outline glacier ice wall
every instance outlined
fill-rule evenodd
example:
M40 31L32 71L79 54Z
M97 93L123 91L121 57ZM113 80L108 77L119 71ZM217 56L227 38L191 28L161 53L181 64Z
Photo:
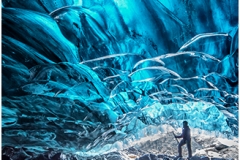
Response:
M89 156L125 148L140 138L163 132L168 132L164 126L181 127L182 120L188 120L191 128L214 132L215 135L223 134L229 137L238 135L238 2L229 0L223 1L193 1L123 0L94 0L90 1L64 0L48 1L42 0L12 1L2 0L2 139L3 153L13 158L26 157L30 159L46 152L51 157L53 153L63 152L81 156ZM13 153L9 151L9 147L14 147Z

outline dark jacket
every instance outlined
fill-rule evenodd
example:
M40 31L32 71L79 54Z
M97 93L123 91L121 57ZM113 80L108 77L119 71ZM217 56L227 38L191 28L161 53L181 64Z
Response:
M182 129L182 134L180 136L176 136L176 138L183 138L183 140L190 140L191 139L190 130L190 129L187 125L186 127Z

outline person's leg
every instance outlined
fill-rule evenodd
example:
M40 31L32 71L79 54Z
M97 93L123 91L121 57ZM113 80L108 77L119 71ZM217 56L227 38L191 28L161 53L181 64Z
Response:
M182 147L185 143L184 140L181 140L179 144L178 145L178 149L179 157L182 157Z
M191 144L191 139L187 141L187 145L188 153L189 157L188 155L189 158L192 157L192 153Z

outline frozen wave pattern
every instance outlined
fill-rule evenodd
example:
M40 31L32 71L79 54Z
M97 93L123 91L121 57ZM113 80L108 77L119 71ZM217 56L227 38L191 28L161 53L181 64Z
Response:
M25 158L31 159L35 158L40 154L52 158L60 156L59 152L69 154L79 158L83 156L88 157L124 149L142 138L157 134L165 133L181 126L182 120L187 120L193 130L198 130L200 135L205 131L230 138L238 135L238 30L236 10L237 6L233 1L217 2L205 1L206 6L202 7L203 3L187 1L182 1L178 4L180 8L169 1L126 0L118 1L111 0L101 1L69 1L65 0L53 1L13 1L3 1L2 8L2 21L3 27L2 48L2 137L3 153L14 159ZM15 151L11 155L8 147ZM229 6L231 12L224 7Z

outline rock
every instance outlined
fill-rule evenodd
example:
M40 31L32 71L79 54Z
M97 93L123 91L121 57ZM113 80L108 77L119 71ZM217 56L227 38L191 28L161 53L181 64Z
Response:
M215 147L215 149L219 150L217 151L230 147L224 144L217 144Z
M51 160L60 160L61 153L56 153L52 158L51 156Z
M206 148L205 151L208 152L216 152L217 151L215 147L210 147L212 148Z
M221 154L218 153L213 151L208 151L208 156L217 158L221 158L222 157Z
M193 158L192 156L190 160L201 160L201 158L196 156L193 156Z
M160 158L164 158L164 155L159 154L157 157Z
M34 160L49 160L47 157L41 154L39 156L33 159Z
M210 160L209 157L203 156L205 157L201 157L201 160Z
M152 154L146 154L141 157L137 159L139 160L158 160L158 157L156 155Z
M157 156L158 160L160 158L164 160L169 160L171 158L169 156L160 154L158 155Z
M129 154L128 157L131 158L137 158L137 155L133 154Z
M126 150L129 154L139 155L143 155L144 153L144 152L134 147L130 147L130 148Z
M150 156L151 160L158 160L158 157L156 155L152 154L150 154Z
M146 154L141 157L136 160L151 160L149 156L149 154Z

